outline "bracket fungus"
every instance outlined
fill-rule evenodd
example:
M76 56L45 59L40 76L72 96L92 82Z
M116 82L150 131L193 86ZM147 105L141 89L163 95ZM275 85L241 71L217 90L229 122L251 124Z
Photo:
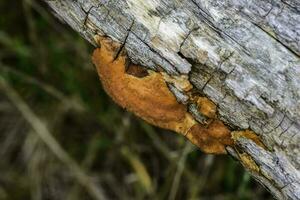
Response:
M95 65L104 89L116 103L151 124L162 128L174 131L183 135L205 152L219 154L226 153L225 146L234 146L234 141L232 138L230 128L216 117L216 107L212 101L205 97L200 97L196 95L189 95L190 100L198 105L199 112L209 119L206 124L199 123L187 110L187 105L178 103L175 97L168 87L166 82L170 81L176 84L176 80L184 80L181 78L166 78L166 73L151 71L130 62L122 45L107 37L96 35L95 39L100 48L95 49L93 55L93 61ZM191 88L182 82L177 85L184 85L187 94Z

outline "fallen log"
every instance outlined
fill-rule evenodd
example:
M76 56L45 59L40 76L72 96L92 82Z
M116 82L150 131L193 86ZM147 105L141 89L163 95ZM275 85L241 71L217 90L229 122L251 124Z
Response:
M136 66L133 79L145 79L143 73L155 73L175 97L175 107L180 104L192 120L182 121L180 125L188 125L185 129L160 121L162 113L155 118L141 107L155 99L149 93L135 104L141 106L140 110L130 108L139 97L127 95L127 100L116 96L115 88L110 87L112 82L107 81L102 73L102 82L107 84L107 90L116 102L132 111L150 123L182 133L203 150L210 153L222 153L226 151L235 158L262 184L278 199L300 199L300 35L300 3L295 0L276 0L272 1L260 0L205 0L169 0L165 1L157 0L140 1L140 0L113 1L99 0L45 0L61 20L67 23L93 45L103 50L103 41L117 47L111 51L114 58L107 63L113 65L119 58L128 60L129 64L123 63L125 67ZM222 143L216 136L216 130L211 134L207 132L214 121L220 121L229 132L230 140L222 134ZM101 58L103 54L95 52L94 61L101 77ZM134 91L146 82L137 82L132 87ZM195 134L189 133L196 124ZM208 107L201 99L214 106ZM111 76L120 74L115 71ZM153 93L156 97L160 93ZM187 89L188 84L192 87Z

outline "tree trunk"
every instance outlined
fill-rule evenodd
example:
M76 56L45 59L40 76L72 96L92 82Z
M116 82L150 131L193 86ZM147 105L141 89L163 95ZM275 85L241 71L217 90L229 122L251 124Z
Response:
M260 146L250 137L234 137L235 147L227 147L227 152L241 162L246 169L278 199L300 199L300 76L300 4L298 0L184 0L109 0L45 0L61 20L66 22L92 44L96 46L94 38L96 34L110 37L115 41L123 44L132 62L156 70L162 69L171 76L186 75L198 92L206 96L217 105L219 118L233 130L250 130L255 132L260 138L265 147ZM175 87L171 90L178 99L184 95ZM197 115L196 110L191 107L190 111L193 115Z

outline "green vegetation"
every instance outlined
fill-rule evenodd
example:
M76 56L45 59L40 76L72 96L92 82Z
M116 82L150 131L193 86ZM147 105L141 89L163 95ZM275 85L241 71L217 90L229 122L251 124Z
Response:
M115 105L102 89L90 58L93 47L67 26L61 23L53 16L46 5L36 0L18 0L14 1L0 1L0 128L0 200L39 199L59 200L94 199L98 196L109 199L213 199L217 200L228 199L271 199L270 195L247 174L239 164L227 156L204 155L181 136L151 126ZM55 151L57 143L63 148ZM23 103L28 109L22 109Z

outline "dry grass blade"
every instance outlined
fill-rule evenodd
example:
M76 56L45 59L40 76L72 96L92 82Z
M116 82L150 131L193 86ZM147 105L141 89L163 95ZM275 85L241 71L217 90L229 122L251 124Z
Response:
M1 66L0 71L7 72L15 75L19 77L23 80L40 88L44 91L51 95L55 98L64 103L65 107L67 108L71 108L77 111L84 111L85 108L84 107L81 102L80 102L76 99L70 98L66 96L60 91L52 86L33 77L26 74L2 63L0 63Z
M88 150L85 157L81 163L80 164L81 168L86 171L88 171L94 161L96 160L97 156L97 150L96 145L97 147L98 140L97 140L99 135L97 134L95 134L91 139L88 146ZM70 192L66 200L75 200L79 199L79 189L80 185L77 183L73 185L73 186L70 190Z
M5 92L7 96L16 107L25 119L40 138L47 146L58 158L62 162L70 169L74 176L81 185L88 191L91 196L98 200L107 199L104 194L101 188L90 180L90 179L82 170L79 166L64 150L52 135L46 126L30 108L27 104L14 89L7 82L1 75L0 78L0 86Z
M192 148L193 147L191 143L186 143L186 144L182 152L182 154L178 162L177 167L177 168L173 181L169 196L169 200L175 200L176 198L176 196L180 182L185 166L186 159L188 154L191 152Z
M127 159L134 170L141 184L147 193L149 194L154 191L153 190L152 181L150 176L145 166L141 161L134 153L130 152L129 148L125 147L124 146L121 150L122 155Z

